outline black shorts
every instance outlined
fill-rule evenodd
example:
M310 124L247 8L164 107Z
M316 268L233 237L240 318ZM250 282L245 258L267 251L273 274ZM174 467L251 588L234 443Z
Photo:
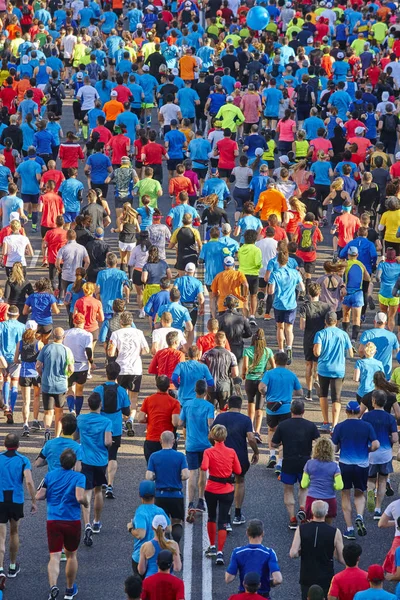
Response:
M199 179L203 179L204 180L206 178L208 169L207 167L199 169L197 168L193 168L193 170L197 175Z
M20 376L19 379L19 383L20 387L38 387L40 384L40 377L24 377Z
M24 511L23 513L24 503L17 503L5 501L6 502L0 502L0 523L5 524L11 520L16 521L24 517Z
M236 481L238 477L240 477L244 478L250 467L250 464L248 460L244 465L243 463L239 461L242 469L241 474L238 476L236 476Z
M224 409L229 397L231 393L231 387L230 382L222 381L216 384L216 390L210 393L211 401L214 406L217 401L220 410Z
M121 435L117 436L112 436L112 446L108 448L108 457L109 461L112 460L116 461L117 460L117 456L118 450L121 445Z
M274 414L272 415L267 413L266 418L267 426L270 428L275 429L279 424L279 423L288 419L292 417L290 412L287 413L281 414Z
M310 274L314 274L315 272L316 265L316 261L309 262L305 262L304 260L304 269L305 273Z
M339 465L342 477L345 490L354 488L358 490L365 491L367 488L368 477L369 471L369 466L365 467L361 467L355 464L347 464L339 462Z
M303 339L303 345L304 357L306 362L318 362L318 357L315 356L313 350L313 338L308 338L306 335Z
M155 505L163 509L168 516L172 519L178 519L184 521L185 517L184 498L159 497L155 497Z
M46 411L48 410L52 410L55 408L63 408L65 403L66 397L66 393L59 394L55 394L42 392L43 409Z
M53 324L47 324L45 325L38 325L37 332L39 334L44 334L46 335L51 333L53 329Z
M221 178L225 178L229 179L232 173L232 169L230 169L218 168L219 175Z
M254 125L258 125L258 121L257 123L243 123L243 132L245 135L249 134L252 126Z
M247 282L249 286L249 291L250 295L255 295L258 293L259 287L259 279L258 275L245 275Z
M120 375L117 379L119 385L120 385L125 389L132 392L138 393L140 390L142 378L142 375Z
M105 484L107 484L107 480L106 475L107 465L103 466L96 466L88 465L82 462L81 468L81 472L85 475L86 479L85 490L91 490L96 487L100 487Z
M331 391L331 399L332 403L336 402L340 402L340 398L342 389L343 382L343 378L334 378L318 375L319 382L320 386L320 397L327 398L329 393L329 387Z
M143 284L141 280L142 272L141 270L135 269L133 271L132 278L132 282L134 285L143 287Z
M86 384L88 373L87 369L86 371L74 372L68 379L68 387L72 387L72 385L76 383L77 384L82 385Z
M184 159L185 158L180 158L182 159L168 159L167 162L167 167L169 171L175 171L178 164L182 164Z

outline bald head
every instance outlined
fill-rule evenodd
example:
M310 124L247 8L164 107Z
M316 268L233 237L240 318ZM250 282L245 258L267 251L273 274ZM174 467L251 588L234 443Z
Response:
M175 437L173 433L169 431L164 431L161 435L161 442L163 449L166 448L172 448L172 445L173 447L175 441Z
M64 328L57 327L56 329L55 327L53 334L53 338L55 342L61 342L64 337L65 333L63 329Z

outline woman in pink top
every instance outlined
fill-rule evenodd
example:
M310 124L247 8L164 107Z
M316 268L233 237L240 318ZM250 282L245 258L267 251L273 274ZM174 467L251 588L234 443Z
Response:
M277 125L278 139L278 148L281 154L285 155L292 150L292 144L295 138L296 127L296 123L291 117L292 113L290 109L287 109L283 118L279 120Z
M200 189L200 186L198 176L192 169L192 162L190 159L186 159L183 164L185 168L184 177L187 177L191 181L194 192L195 192L193 196L189 195L189 205L194 206L196 200Z
M254 84L250 83L248 87L248 91L243 95L241 102L240 107L245 117L244 128L244 134L249 134L252 124L258 124L260 114L262 109L261 100L259 94L255 90Z

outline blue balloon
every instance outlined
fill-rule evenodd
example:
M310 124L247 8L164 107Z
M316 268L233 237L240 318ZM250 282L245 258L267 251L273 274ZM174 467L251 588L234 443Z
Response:
M268 11L264 7L260 6L254 6L248 11L247 15L246 22L249 28L255 31L262 30L269 24L270 18Z

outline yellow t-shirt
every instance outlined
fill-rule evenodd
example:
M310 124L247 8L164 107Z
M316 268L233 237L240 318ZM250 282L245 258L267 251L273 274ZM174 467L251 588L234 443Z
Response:
M380 222L381 225L385 226L384 240L388 242L399 243L399 238L396 237L396 234L400 226L400 209L393 211L389 210L383 213Z
M400 386L400 366L393 370L391 377L391 380L399 386ZM397 395L397 402L400 402L400 391Z

